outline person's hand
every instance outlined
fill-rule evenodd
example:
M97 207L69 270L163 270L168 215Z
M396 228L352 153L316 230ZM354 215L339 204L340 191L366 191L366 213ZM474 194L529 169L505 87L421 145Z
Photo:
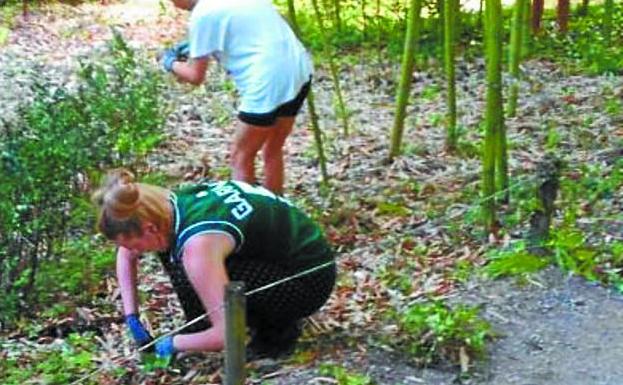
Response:
M167 72L171 72L174 61L187 61L190 54L190 47L188 41L183 41L178 43L171 48L164 51L161 58L161 62L163 67Z
M173 341L173 336L165 336L158 340L155 345L155 352L157 357L161 359L168 359L172 357L176 352Z
M183 61L187 60L190 54L190 46L188 42L187 41L183 41L175 45L171 48L175 51L177 56L177 60L182 61Z
M172 67L174 62L178 60L178 56L176 50L172 48L165 50L161 58L161 64L165 71L170 72L172 71Z
M152 336L149 333L144 327L140 320L139 321L138 315L133 313L125 316L125 321L128 328L134 340L139 347L141 347L149 343L153 340Z

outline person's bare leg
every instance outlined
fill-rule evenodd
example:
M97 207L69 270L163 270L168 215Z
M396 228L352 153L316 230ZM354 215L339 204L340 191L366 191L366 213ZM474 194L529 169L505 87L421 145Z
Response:
M251 125L240 121L238 127L232 146L230 163L232 170L232 179L246 182L251 184L255 183L255 157L266 141L273 127L264 127Z
M262 153L264 164L264 176L265 174L264 186L268 189L277 194L283 194L284 178L284 145L287 138L291 132L295 121L295 117L279 117L273 126L269 128L270 132L262 148Z

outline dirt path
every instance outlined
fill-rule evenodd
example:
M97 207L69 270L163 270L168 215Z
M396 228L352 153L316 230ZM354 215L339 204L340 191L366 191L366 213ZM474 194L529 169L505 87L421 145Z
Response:
M315 88L330 161L328 170L333 177L334 207L340 207L340 212L323 212L336 217L335 237L349 244L340 246L341 287L318 320L325 327L300 344L319 355L307 364L272 363L256 370L267 376L263 384L286 385L333 383L317 370L321 363L334 363L369 376L379 385L443 384L518 385L623 385L623 298L606 290L550 269L531 278L531 282L522 286L511 280L474 280L466 286L447 281L446 272L458 261L473 261L481 257L477 249L448 250L443 228L422 218L432 205L449 201L477 183L479 172L479 159L452 157L443 153L444 132L435 119L444 112L442 91L409 107L405 144L405 156L388 166L385 162L393 111L393 99L397 65L361 63L342 69L346 97L355 131L349 138L342 138L332 107L332 85L322 69L315 74ZM470 377L461 377L456 368L416 369L405 356L384 349L375 337L382 334L383 313L390 298L376 274L388 259L401 258L399 247L406 236L414 236L429 248L439 248L440 258L413 280L422 297L429 293L444 294L457 302L482 305L484 315L502 336L492 344L489 361L478 365ZM623 124L604 115L602 90L609 87L615 95L623 95L622 77L568 77L550 63L533 62L526 64L527 83L522 86L521 118L508 120L509 138L514 145L510 161L511 169L528 173L541 154L546 135L544 125L560 126L561 150L574 162L599 162L599 153L615 145L616 135L623 135ZM25 78L14 70L41 68L64 79L70 75L77 57L99 50L109 33L102 20L118 25L136 48L154 52L162 41L173 41L183 28L183 18L174 15L158 19L157 3L141 2L141 12L127 13L121 5L102 8L91 6L67 10L67 15L39 14L17 27L0 57L0 90L11 88L13 93L0 93L0 102L7 114L20 98L20 86ZM223 75L216 69L204 88L193 91L172 84L170 94L179 106L168 121L169 139L152 158L153 164L172 175L183 176L207 165L211 176L227 164L227 149L233 130L229 120L234 110L234 97L220 86ZM319 197L318 178L306 112L289 142L289 194L322 210L330 209L328 200ZM484 96L483 65L477 62L459 65L461 124L468 128L465 141L476 140ZM398 197L405 199L411 215L398 220L382 215L374 204L379 199ZM414 74L414 97L435 89L437 80L426 72ZM405 188L407 182L419 185L417 195ZM340 321L333 317L340 308ZM370 304L384 304L379 309Z
M419 369L411 365L409 361L397 354L376 349L367 352L352 349L340 357L325 356L321 361L343 365L355 372L365 373L380 385L414 384L445 385L621 385L623 376L623 326L623 297L598 286L589 284L581 279L563 276L558 269L549 269L530 278L531 282L520 285L514 279L473 281L453 296L453 301L482 306L483 316L489 321L500 336L491 346L488 362L480 363L471 376L461 376L457 368L433 369ZM323 383L323 376L315 369L294 368L269 383L276 385Z

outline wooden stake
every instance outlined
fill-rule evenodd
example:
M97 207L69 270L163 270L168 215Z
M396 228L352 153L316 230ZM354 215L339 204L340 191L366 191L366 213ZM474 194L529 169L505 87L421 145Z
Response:
M225 298L225 320L226 324L225 355L225 385L244 385L245 381L245 371L246 353L245 348L246 326L246 300L244 286L244 282L232 282L226 287Z

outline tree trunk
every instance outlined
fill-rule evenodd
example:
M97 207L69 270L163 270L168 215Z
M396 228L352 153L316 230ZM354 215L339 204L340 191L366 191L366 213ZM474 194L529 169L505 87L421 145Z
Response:
M541 31L541 24L544 8L544 0L533 0L532 7L532 31L534 36L539 35Z
M448 152L455 152L457 143L457 129L456 125L457 121L456 102L455 67L456 22L457 0L444 0L444 60L446 76L447 90L447 111L446 134L446 148Z
M403 133L406 108L408 102L411 85L412 73L414 68L415 52L416 45L419 34L420 15L422 3L421 0L410 0L410 5L407 23L407 28L402 63L402 67L398 90L394 122L391 138L391 145L389 155L390 161L400 153Z
M532 42L531 22L532 18L532 5L530 0L524 0L524 10L523 33L522 42L521 57L526 58L530 53Z
M323 146L322 133L318 122L318 118L315 105L315 97L313 92L313 88L310 88L308 93L307 100L308 109L310 116L311 125L316 147L316 148L323 184L327 185L329 181L326 165L326 159ZM288 0L288 17L295 33L301 41L303 41L296 17L296 10L294 4L294 0Z
M376 0L376 9L375 14L376 12L377 34L377 48L378 60L379 64L383 63L383 38L384 36L383 23L381 19L381 0Z
M326 165L326 157L324 152L323 145L322 132L319 126L319 121L315 105L315 97L312 89L310 88L307 99L307 101L314 138L316 145L321 174L324 186L329 184L329 178Z
M607 47L609 46L611 41L612 31L613 18L612 16L614 12L614 0L604 0L604 10L603 27L604 41Z
M582 2L578 9L578 15L581 16L586 16L588 15L589 5L589 0L582 0Z
M349 128L348 113L343 99L339 77L339 72L333 56L333 49L326 34L321 12L317 0L312 0L312 3L320 30L321 38L323 42L325 52L325 56L328 62L333 82L334 89L337 100L337 108L336 115L342 120L344 137L349 135Z
M570 0L558 0L557 9L557 23L559 32L563 35L567 33L568 27L570 8Z
M483 14L484 4L484 0L479 0L479 5L478 16L476 26L477 29L481 29L483 25Z
M486 0L485 13L485 48L487 89L486 96L485 137L483 160L483 212L486 227L491 232L495 231L496 221L495 209L496 175L496 170L500 165L502 142L504 136L501 132L503 128L502 75L501 77L502 50L502 11L501 0Z
M342 31L341 9L341 7L340 0L333 0L335 20L336 29L338 33Z
M438 16L433 22L434 30L437 36L437 45L443 48L440 49L437 57L440 63L444 63L445 49L443 49L445 43L445 22L444 24L445 16L445 0L437 0L435 5L437 10Z
M510 94L508 104L508 116L513 117L516 115L517 104L520 76L519 66L522 59L521 55L523 42L522 42L524 34L524 22L525 20L524 13L526 9L525 4L526 0L516 0L513 12L513 19L511 33L511 39L509 53L509 72L511 77Z
M22 5L22 15L25 20L28 16L28 0L23 0Z
M288 0L287 2L288 18L290 25L294 32L298 37L299 39L303 39L302 38L301 32L296 18L296 9L294 5L294 0Z
M362 26L362 41L365 42L368 34L368 17L366 12L367 2L366 0L360 0L361 4L361 8Z

